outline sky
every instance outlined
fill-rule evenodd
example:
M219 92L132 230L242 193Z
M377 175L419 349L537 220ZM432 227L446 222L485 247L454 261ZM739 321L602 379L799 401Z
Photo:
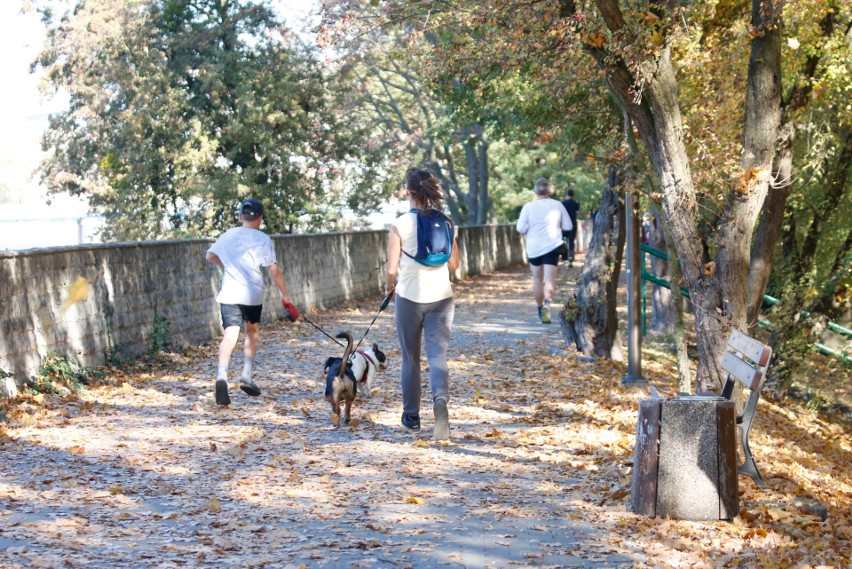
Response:
M31 179L39 160L40 150L39 138L47 123L47 114L63 109L62 98L54 100L44 99L38 91L38 77L30 74L29 69L38 52L44 37L44 29L37 14L20 14L20 2L16 0L0 0L0 54L0 77L4 78L4 88L0 90L0 186L10 187L21 201L31 201L42 194L37 182Z
M0 199L5 187L12 189L13 203L41 204L45 202L44 191L33 177L41 156L40 137L47 124L48 114L62 111L66 103L64 97L45 98L38 90L39 76L30 73L30 66L40 49L46 33L37 13L21 14L22 0L0 0L0 73L4 86L0 91ZM316 5L317 0L271 0L272 4L282 13L289 24L298 30L296 22L302 20ZM63 209L67 211L69 201L59 200Z
M38 89L40 75L30 73L30 67L40 50L45 37L45 30L37 13L21 13L22 0L0 0L0 76L3 80L3 87L0 91L0 250L71 245L96 241L101 218L90 216L88 205L84 200L70 196L49 196L34 174L42 157L40 138L47 126L49 114L63 111L68 102L64 96L46 97ZM297 32L302 30L305 17L314 9L319 0L268 0L282 14L289 25Z

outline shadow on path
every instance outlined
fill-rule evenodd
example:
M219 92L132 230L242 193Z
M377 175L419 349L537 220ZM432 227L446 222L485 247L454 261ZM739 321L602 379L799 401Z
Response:
M431 437L431 407L424 401L422 433L411 434L400 428L399 360L391 308L378 318L368 337L388 351L391 364L372 400L356 402L353 427L334 428L323 394L322 362L341 349L307 324L265 323L255 376L264 393L256 399L247 397L231 382L233 404L225 410L213 404L216 344L203 348L204 356L154 373L86 391L78 402L56 401L0 439L0 567L456 567L463 568L538 567L629 567L646 560L639 550L611 542L604 508L590 502L584 489L608 482L597 480L599 463L587 450L576 454L571 430L588 426L589 418L558 401L542 406L554 380L525 368L562 342L558 326L538 324L525 266L456 284L457 309L451 350L452 398L450 406L453 442L436 444ZM331 334L349 328L358 340L374 314L379 299L308 316ZM235 375L243 364L237 355L231 365Z

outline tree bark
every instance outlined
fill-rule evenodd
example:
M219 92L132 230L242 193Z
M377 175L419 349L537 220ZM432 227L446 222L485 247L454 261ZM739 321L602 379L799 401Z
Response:
M584 264L575 299L568 301L560 314L561 329L567 345L574 344L578 350L588 357L602 357L622 361L624 356L617 332L617 292L626 234L625 225L624 194L621 189L622 175L616 166L612 165L609 170L606 187L603 193L591 240Z
M722 296L718 281L712 273L707 274L697 215L697 200L682 134L683 130L677 94L677 86L667 47L658 61L658 72L647 88L653 116L654 134L642 136L656 170L661 186L666 223L677 251L684 280L692 299L699 359L696 392L719 392L725 375L719 364L725 347L728 322L721 310Z
M652 317L648 327L656 333L669 334L673 327L673 316L671 312L672 304L671 300L672 290L677 291L678 284L672 283L670 289L654 284L651 285L651 311ZM667 244L663 227L664 221L662 214L657 205L652 205L651 212L653 222L648 235L649 245L661 251L667 251ZM669 262L654 256L650 256L651 273L662 278L669 278Z
M479 209L478 172L478 160L475 137L468 137L464 144L464 148L467 166L468 182L467 209L467 223L471 225L476 225L477 213Z
M809 102L813 84L820 58L819 51L808 57L801 74L806 79L791 90L783 102L781 124L770 188L765 200L751 249L750 268L747 293L748 303L747 319L750 327L755 326L774 263L778 243L781 236L785 209L793 174L793 144L795 140L795 125L792 117ZM819 24L824 38L829 38L834 31L836 10L830 10Z
M489 179L488 172L488 153L489 145L483 134L480 138L478 180L477 184L479 195L478 202L479 208L477 212L477 225L483 225L489 222L489 214L492 209L488 186Z

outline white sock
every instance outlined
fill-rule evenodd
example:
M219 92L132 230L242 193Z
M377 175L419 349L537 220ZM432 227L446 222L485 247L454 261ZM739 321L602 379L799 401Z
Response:
M252 376L252 371L255 357L244 357L244 365L242 375L244 379L250 380Z
M219 364L218 366L217 379L218 380L222 379L227 380L228 376L228 364Z

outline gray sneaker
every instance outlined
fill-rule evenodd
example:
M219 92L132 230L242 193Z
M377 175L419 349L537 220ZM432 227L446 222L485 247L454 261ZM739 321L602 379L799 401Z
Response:
M549 304L544 304L540 309L540 319L542 323L546 324L550 324L552 320L551 321L551 316L549 308Z
M433 434L435 441L442 441L449 440L450 436L450 428L448 418L448 414L447 403L442 399L437 399L434 404L433 409L435 421L435 425Z

